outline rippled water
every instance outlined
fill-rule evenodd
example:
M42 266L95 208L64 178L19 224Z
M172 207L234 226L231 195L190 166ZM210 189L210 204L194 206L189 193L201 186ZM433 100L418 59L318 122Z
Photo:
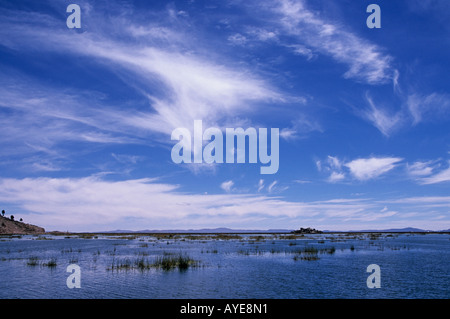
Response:
M322 234L294 237L287 234L240 234L238 238L215 235L143 235L100 235L93 237L73 235L67 237L46 235L30 236L0 237L0 298L227 298L281 298L286 299L317 298L450 298L450 234ZM149 266L160 256L186 256L198 262L185 270L176 269L166 270L152 266L144 269L134 267L136 261L145 261ZM68 289L66 281L70 273L65 270L69 264L77 264L81 270L81 288ZM369 264L378 264L381 270L381 288L368 288L366 282L369 274L366 269ZM131 267L116 267L128 263Z

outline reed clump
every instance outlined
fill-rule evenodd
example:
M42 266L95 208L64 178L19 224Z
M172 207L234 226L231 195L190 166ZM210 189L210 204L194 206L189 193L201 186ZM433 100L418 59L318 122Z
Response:
M108 270L116 271L123 270L138 270L143 271L153 269L161 269L166 271L178 269L179 271L186 270L191 267L195 267L199 266L199 262L195 260L188 256L180 254L178 255L173 255L166 254L158 257L152 261L147 258L143 258L143 257L132 260L133 259L128 258L120 260L114 260Z
M160 268L167 271L168 270L177 269L181 270L185 270L192 266L197 266L198 264L199 263L188 256L179 255L177 256L166 256L158 257L152 265L152 266L156 268Z
M29 258L28 257L27 266L33 267L38 266L44 267L53 268L57 266L57 259L55 258L51 258L48 262L40 261L38 257L34 256L33 256Z
M293 250L294 255L293 259L296 260L318 260L319 258L319 254L334 254L336 250L335 247L323 248L318 249L318 248L311 246L310 247L306 247L302 249L298 249L294 251Z

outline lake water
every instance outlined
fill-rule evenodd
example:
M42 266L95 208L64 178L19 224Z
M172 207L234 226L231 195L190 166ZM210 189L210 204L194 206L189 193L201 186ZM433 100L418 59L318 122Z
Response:
M42 235L36 236L0 236L0 299L69 298L83 299L88 298L137 298L141 299L172 298L202 299L209 298L275 299L344 298L431 298L446 299L450 298L450 234L333 234L297 235L285 234L193 235L150 235L104 235L84 236L80 234L67 236ZM155 261L162 258L175 258L179 256L190 259L193 263L167 270L155 265ZM80 288L68 289L67 278L72 274L66 270L71 263L80 266ZM380 266L380 288L367 288L367 278L372 274L366 270L371 263Z

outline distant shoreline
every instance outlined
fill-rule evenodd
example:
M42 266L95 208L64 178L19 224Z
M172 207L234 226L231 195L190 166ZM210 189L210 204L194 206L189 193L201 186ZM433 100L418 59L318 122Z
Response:
M109 234L113 233L116 234L288 234L295 234L299 235L314 234L314 232L326 234L341 233L450 233L450 229L444 229L436 231L429 230L410 227L398 228L376 229L348 230L319 230L312 228L284 229L237 229L222 227L217 228L185 229L148 229L134 230L120 229L104 231L84 231L74 232L72 233ZM302 230L305 232L298 232ZM308 231L315 231L313 232L307 232Z
M450 234L450 229L434 231L410 227L385 229L344 230L340 231L336 230L318 230L311 228L301 228L297 230L292 229L268 229L264 230L252 229L235 229L222 227L216 228L190 229L168 229L164 230L156 229L132 230L120 229L105 231L57 231L59 230L47 231L41 227L13 220L0 216L2 223L2 229L0 229L0 235L37 235L41 234L60 235L82 234L91 235L150 235L154 234L193 235L248 234L288 234L300 236L304 235L325 234L347 234L382 233L405 234L430 234L434 233L441 234Z
M388 234L450 234L450 231L385 231L383 230L379 231L375 230L371 231L325 231L321 234L294 234L289 231L283 232L259 231L252 232L235 230L237 231L225 232L207 232L173 231L156 231L142 232L138 231L122 232L112 232L108 231L104 232L69 232L51 231L44 233L51 235L103 235L107 236L112 235L143 235L147 236L152 235L234 235L232 234L241 235L249 235L274 234L291 235L300 237L306 235L315 235L338 234L374 234L372 233Z

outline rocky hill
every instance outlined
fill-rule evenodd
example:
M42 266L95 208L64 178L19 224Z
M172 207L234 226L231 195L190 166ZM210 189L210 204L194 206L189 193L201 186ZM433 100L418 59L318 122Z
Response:
M11 219L0 216L0 234L40 234L45 233L45 229L44 228L33 225L18 221L12 220Z

